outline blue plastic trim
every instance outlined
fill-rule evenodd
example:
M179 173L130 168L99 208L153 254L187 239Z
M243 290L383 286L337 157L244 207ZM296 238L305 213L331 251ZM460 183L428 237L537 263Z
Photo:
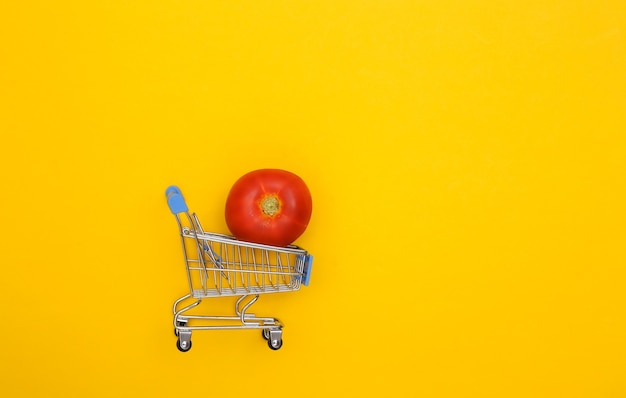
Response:
M311 272L312 267L313 257L312 255L308 254L305 259L305 262L303 270L302 281L301 281L304 286L308 286L310 282Z
M166 194L167 202L171 212L174 214L178 214L183 212L187 212L188 208L180 190L177 186L172 185L166 189Z

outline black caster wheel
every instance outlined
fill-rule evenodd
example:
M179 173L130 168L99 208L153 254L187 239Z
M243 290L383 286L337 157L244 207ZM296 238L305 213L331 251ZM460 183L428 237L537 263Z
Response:
M279 350L283 345L283 340L281 339L277 340L268 340L268 345L270 349L275 350Z
M178 350L182 352L186 352L190 350L192 346L192 342L190 341L186 342L182 342L182 344L180 340L177 340L177 343L176 343Z

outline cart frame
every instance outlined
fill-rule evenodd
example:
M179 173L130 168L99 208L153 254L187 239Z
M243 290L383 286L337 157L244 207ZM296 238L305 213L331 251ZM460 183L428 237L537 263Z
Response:
M279 247L238 240L232 236L204 231L196 214L190 213L180 189L176 186L171 186L166 189L167 203L177 222L180 234L189 287L189 292L177 299L173 306L173 320L178 349L183 352L190 351L192 331L197 330L262 329L262 335L271 349L278 350L283 346L282 330L284 324L274 317L259 317L247 310L264 294L298 291L301 286L309 284L313 257L306 250L294 245ZM197 314L190 310L199 306L203 299L229 296L237 297L234 307L234 313L226 315L213 315Z

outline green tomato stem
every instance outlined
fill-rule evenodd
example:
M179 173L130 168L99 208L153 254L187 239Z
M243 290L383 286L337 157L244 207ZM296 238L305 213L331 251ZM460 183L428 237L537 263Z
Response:
M265 215L267 215L271 217L275 215L279 212L280 208L280 202L275 195L269 195L260 200L260 205L261 209Z

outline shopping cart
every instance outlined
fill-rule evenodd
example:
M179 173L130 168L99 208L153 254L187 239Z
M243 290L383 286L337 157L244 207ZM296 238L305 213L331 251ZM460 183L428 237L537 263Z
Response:
M261 294L287 292L299 290L301 286L309 284L312 261L312 256L305 250L297 246L278 247L242 241L228 235L204 232L196 213L189 213L187 205L179 188L171 185L166 190L167 203L177 222L180 233L189 286L189 292L175 301L173 308L175 333L177 337L177 346L180 351L187 352L191 347L192 330L241 329L260 329L270 348L274 350L280 349L283 343L282 334L283 324L275 317L259 317L247 312ZM234 314L224 315L200 315L191 310L199 305L204 298L228 297L238 297L235 303Z

